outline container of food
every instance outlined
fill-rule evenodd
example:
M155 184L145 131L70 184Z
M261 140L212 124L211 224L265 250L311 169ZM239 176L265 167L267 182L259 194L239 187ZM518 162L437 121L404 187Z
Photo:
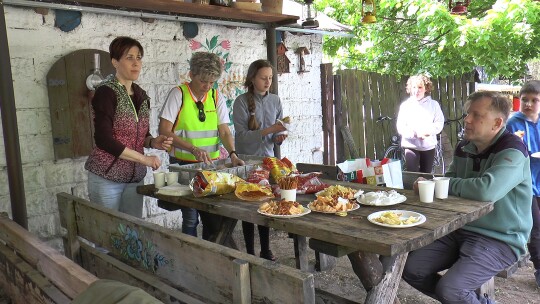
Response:
M195 177L196 173L205 170L210 170L220 172L224 172L233 174L243 179L247 178L249 172L253 170L256 166L261 165L264 158L265 157L259 156L238 154L240 155L237 156L245 162L244 166L233 167L230 158L217 160L213 161L213 165L209 165L202 163L198 163L183 165L171 164L169 167L169 171L174 172L179 172L178 182L181 184L188 185L192 178Z

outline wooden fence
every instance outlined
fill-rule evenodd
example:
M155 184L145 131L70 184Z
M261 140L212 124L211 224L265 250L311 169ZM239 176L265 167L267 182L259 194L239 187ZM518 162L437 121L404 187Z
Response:
M383 116L396 117L398 112L400 103L408 97L405 87L408 77L397 78L393 76L355 70L340 70L335 77L337 85L335 89L336 103L336 119L336 135L338 135L340 126L348 126L358 149L359 155L375 159L383 158L385 148L390 144L390 136L396 133L395 121L376 123L378 117ZM471 75L453 76L436 79L432 79L433 85L432 98L440 102L442 110L446 119L454 119L462 116L463 112L462 108L467 96L474 91L474 83ZM444 133L453 148L457 142L457 124L445 126ZM337 151L337 161L340 161L340 150L338 146ZM350 158L350 153L345 149L345 158Z

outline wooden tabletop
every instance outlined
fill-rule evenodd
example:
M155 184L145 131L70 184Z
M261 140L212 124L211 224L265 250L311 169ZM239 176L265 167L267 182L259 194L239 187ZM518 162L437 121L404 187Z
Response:
M223 195L197 198L191 195L180 197L155 194L155 189L153 185L147 185L137 187L140 194L158 198L169 203L159 204L163 208L175 210L179 207L189 207L208 212L273 228L335 244L352 248L362 251L389 256L408 252L424 246L443 236L488 213L494 208L490 202L481 202L450 196L445 200L435 199L435 203L420 203L418 195L411 190L397 190L408 198L405 202L397 205L384 207L362 206L357 210L349 212L345 217L314 212L301 217L285 219L268 217L256 212L261 202L249 202L238 199L233 193ZM389 228L376 225L369 222L366 217L373 212L392 209L406 210L418 212L426 216L427 220L423 225L407 228ZM326 180L330 184L339 184L353 188L361 189L367 192L381 190L385 188L368 185ZM314 199L315 195L299 195L297 200L305 205Z

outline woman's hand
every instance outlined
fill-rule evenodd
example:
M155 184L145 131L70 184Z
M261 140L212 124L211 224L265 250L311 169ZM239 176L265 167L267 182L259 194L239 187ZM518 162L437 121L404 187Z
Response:
M276 133L286 131L287 129L284 125L278 122L275 123L275 124L270 127L274 130L273 131L272 133Z
M145 155L144 158L144 165L145 165L152 168L153 170L157 170L161 165L161 161L159 157L158 156L150 155Z
M159 135L151 140L151 148L168 151L171 149L173 141L173 137L168 137L164 135Z

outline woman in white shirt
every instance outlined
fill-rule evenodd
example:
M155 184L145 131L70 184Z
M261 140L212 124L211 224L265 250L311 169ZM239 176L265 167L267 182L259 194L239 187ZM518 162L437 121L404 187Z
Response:
M407 82L407 92L411 96L400 105L397 121L397 130L401 137L401 144L405 151L406 171L431 173L435 154L435 150L437 143L437 134L442 131L444 124L444 117L441 109L439 103L431 98L430 93L432 89L432 82L426 75L416 75L410 77Z

